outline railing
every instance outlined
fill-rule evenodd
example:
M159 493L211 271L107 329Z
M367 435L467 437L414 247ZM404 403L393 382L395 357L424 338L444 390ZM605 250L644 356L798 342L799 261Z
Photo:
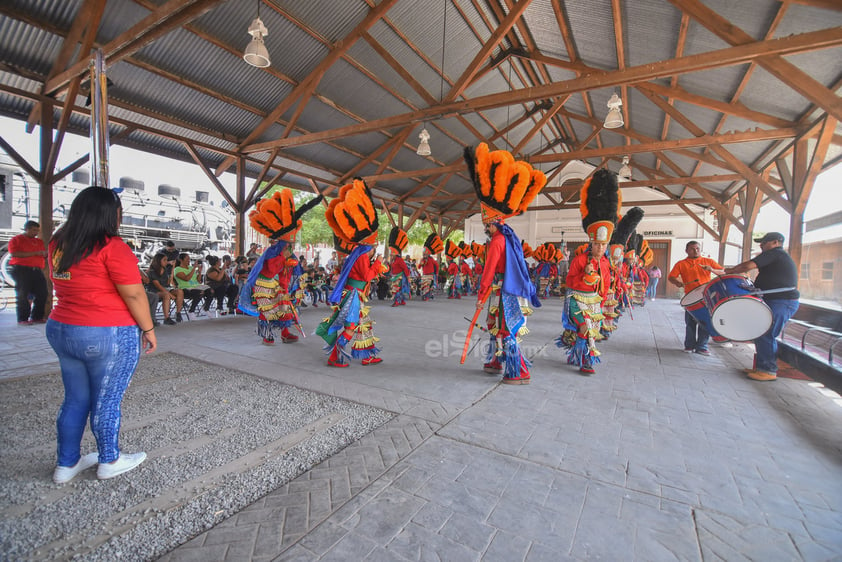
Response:
M826 358L828 365L835 367L842 367L842 362L834 363L834 350L839 342L842 341L842 333L804 321L791 318L784 327L781 338L785 341L791 339L800 342L801 352L817 357Z

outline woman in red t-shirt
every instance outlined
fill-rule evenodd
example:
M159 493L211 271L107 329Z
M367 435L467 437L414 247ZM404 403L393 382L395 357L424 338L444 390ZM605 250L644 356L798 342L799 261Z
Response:
M71 205L66 222L55 234L49 248L50 270L58 302L46 325L47 339L59 358L65 395L57 420L58 459L53 478L57 484L68 482L80 472L98 463L97 478L108 479L133 469L147 457L143 452L131 454L121 453L118 441L121 416L121 401L136 367L143 346L148 353L155 350L157 343L146 295L141 280L136 257L118 235L121 213L120 199L112 189L91 186L80 192ZM97 444L98 453L80 455L81 441L88 418Z

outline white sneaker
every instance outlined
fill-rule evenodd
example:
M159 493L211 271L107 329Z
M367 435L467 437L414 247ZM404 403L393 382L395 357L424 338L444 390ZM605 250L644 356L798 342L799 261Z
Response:
M111 463L100 463L97 472L97 477L101 480L112 478L129 471L135 468L145 460L147 456L145 452L137 452L139 453L129 454L121 453L117 460Z
M53 476L53 481L57 484L63 484L70 481L81 472L94 465L97 464L98 454L94 452L81 457L73 467L56 466Z

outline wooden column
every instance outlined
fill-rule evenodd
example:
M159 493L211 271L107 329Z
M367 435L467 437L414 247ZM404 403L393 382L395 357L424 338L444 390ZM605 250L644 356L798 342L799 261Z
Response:
M39 205L39 221L41 228L41 237L48 246L53 233L53 171L50 166L53 143L53 105L44 101L41 105L40 128L40 150ZM47 298L44 318L48 317L52 309L53 300L50 296L54 293L49 273L49 265L44 271L47 283Z
M245 229L246 225L245 218L245 159L241 156L237 159L236 174L236 205L235 209L236 214L235 227L235 252L237 256L245 255Z

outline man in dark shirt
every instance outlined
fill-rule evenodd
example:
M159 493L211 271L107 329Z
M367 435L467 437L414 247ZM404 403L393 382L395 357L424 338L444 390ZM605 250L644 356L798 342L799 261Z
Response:
M750 260L733 267L724 269L726 274L740 274L757 268L759 272L754 284L757 288L764 291L776 291L763 294L763 299L772 311L773 320L769 331L754 341L756 349L756 363L753 369L747 370L748 378L760 381L776 380L777 362L777 339L785 324L797 311L799 304L799 293L797 289L798 271L794 261L783 249L784 236L777 232L769 232L764 237L753 240L760 244L761 254Z

